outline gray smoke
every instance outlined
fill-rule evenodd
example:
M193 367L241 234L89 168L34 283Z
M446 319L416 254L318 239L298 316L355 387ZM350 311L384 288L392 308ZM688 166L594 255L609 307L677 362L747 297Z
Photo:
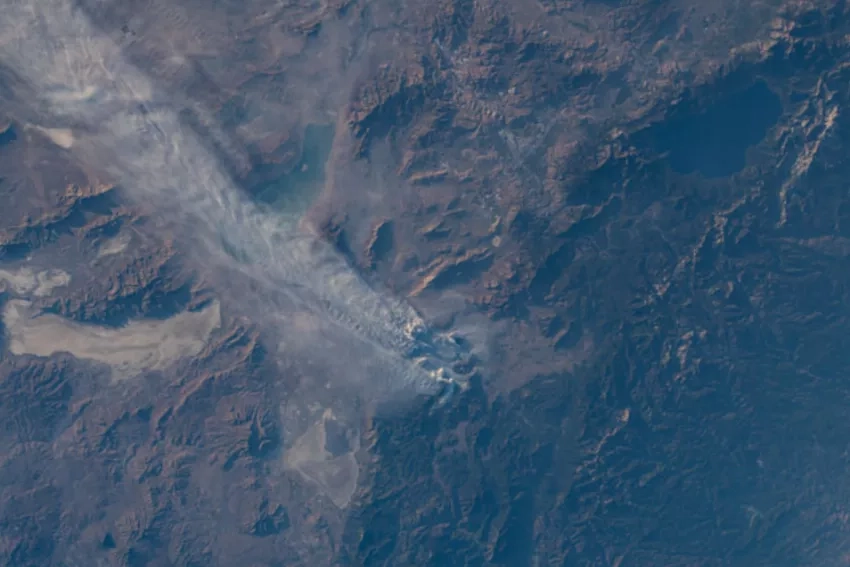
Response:
M158 220L177 232L186 252L200 266L231 276L232 283L251 281L252 294L231 290L230 297L251 316L270 328L288 324L286 314L301 311L313 315L312 331L345 355L369 361L337 369L373 397L439 393L451 380L445 367L459 356L453 340L430 332L421 316L407 303L371 287L332 246L301 225L296 217L262 209L240 192L223 167L198 136L181 121L177 111L152 81L128 61L116 43L92 25L84 13L66 0L29 0L5 3L0 28L0 60L21 79L31 100L17 102L55 122L44 126L70 128L75 134L70 149L80 160L107 173L133 199L154 206ZM315 348L315 343L296 330L282 330L286 345L297 350Z

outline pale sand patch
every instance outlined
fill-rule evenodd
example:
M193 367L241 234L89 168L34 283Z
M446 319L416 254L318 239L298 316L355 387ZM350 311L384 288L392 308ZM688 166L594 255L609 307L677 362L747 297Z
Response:
M53 314L33 315L29 301L13 300L7 303L3 313L3 321L6 327L10 351L16 355L28 354L46 357L61 352L67 352L78 358L104 363L112 367L115 378L127 378L146 370L161 370L181 358L195 356L201 352L211 333L221 325L220 306L216 301L198 312L183 312L168 319L135 321L117 329L78 323Z
M327 421L335 419L331 410L325 410L323 417L297 439L284 456L284 467L298 472L306 479L314 483L327 494L335 506L341 509L347 508L356 489L359 475L359 467L354 453L359 447L359 442L355 441L355 447L350 451L335 457L326 448L327 435L326 428Z
M48 138L55 144L64 149L70 149L73 145L75 140L73 133L70 129L62 128L47 128L34 125L29 126L44 135Z
M124 251L128 246L131 240L129 234L121 234L103 243L98 250L98 257L101 257L118 254Z
M30 268L26 267L14 272L0 270L0 282L6 282L16 294L24 294L31 293L38 297L43 297L49 295L54 288L66 286L70 281L70 276L67 272L57 269L36 272Z

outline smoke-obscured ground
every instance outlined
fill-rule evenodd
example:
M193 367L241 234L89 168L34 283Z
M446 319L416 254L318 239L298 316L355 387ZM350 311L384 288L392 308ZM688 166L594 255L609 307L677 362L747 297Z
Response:
M63 149L102 182L119 186L122 198L146 209L159 235L170 235L185 261L215 294L215 301L196 313L186 312L158 322L132 322L118 330L70 322L52 314L33 318L27 299L15 299L7 305L4 318L12 354L46 356L62 352L110 366L114 383L151 371L162 371L179 359L199 355L220 323L219 308L225 317L246 319L263 332L263 340L283 367L298 366L302 381L288 387L280 418L287 441L281 464L284 473L298 475L340 510L347 508L357 487L360 426L369 410L402 411L412 401L426 395L449 398L455 385L450 366L465 354L450 336L433 332L412 305L366 282L331 244L323 239L303 216L323 187L297 191L278 186L278 197L266 202L252 197L235 177L249 173L252 148L282 131L294 128L296 119L334 132L336 108L343 104L350 80L338 50L349 50L343 28L328 36L346 45L327 44L323 52L298 64L312 69L313 81L283 81L285 93L266 92L262 86L244 89L253 114L237 126L221 124L180 78L188 64L183 55L197 55L203 45L192 45L193 34L222 33L212 21L190 28L180 5L126 16L123 32L94 24L90 13L66 0L6 2L0 29L0 64L4 68L6 108L14 118ZM330 453L322 443L335 426L347 442ZM104 248L99 256L120 253L127 242ZM29 272L9 272L5 279L14 283ZM296 39L281 38L280 50ZM136 37L149 51L127 40ZM351 178L352 189L365 181ZM141 52L151 58L138 64Z
M356 497L365 448L360 430L375 406L400 412L422 395L450 402L452 366L468 350L427 324L439 312L420 314L406 300L365 279L312 225L310 211L324 200L347 197L346 213L355 220L382 213L398 195L394 179L397 163L374 147L367 168L341 164L337 158L354 152L347 110L353 91L396 61L417 62L424 44L448 77L439 94L458 108L466 105L482 115L480 146L442 152L437 160L443 169L499 168L479 195L480 212L495 227L512 208L538 212L563 206L562 181L587 163L576 158L589 137L591 146L616 133L611 127L641 114L687 83L698 84L731 56L759 58L760 40L770 34L772 6L758 4L722 32L705 23L733 2L718 2L693 9L675 25L688 29L687 40L674 39L676 30L631 46L594 2L566 16L550 3L505 2L482 9L543 23L527 33L560 40L565 53L602 42L586 73L606 77L592 97L573 84L551 86L557 97L522 96L539 104L527 126L500 115L518 89L540 87L532 81L502 91L477 76L476 60L454 50L450 36L411 40L411 21L431 9L428 4L375 3L367 26L342 16L346 5L271 3L112 2L6 1L0 25L0 90L5 110L30 133L49 139L102 183L118 185L123 199L148 211L147 229L169 240L216 301L154 322L132 322L117 330L71 322L52 313L33 318L28 301L52 292L30 272L9 266L0 275L19 295L5 306L4 318L11 354L45 356L61 352L110 366L114 388L125 387L137 372L160 369L209 351L222 322L240 317L256 327L283 376L294 366L300 379L281 387L280 420L284 445L272 491L287 492L287 478L300 478L343 515ZM554 365L569 371L596 354L592 322L586 322L574 348L553 362L552 350L524 343L514 355L514 374L497 377L511 390L534 372L551 372ZM295 172L281 178L273 165L286 160L287 135L309 131L317 133L316 143ZM325 564L330 553L315 527L287 537L303 551L302 564ZM215 502L228 479L215 465L192 473L203 476L206 503ZM491 330L467 321L461 328L471 349L483 353ZM51 458L58 454L87 456L74 432L64 434ZM99 258L121 253L130 242L119 238L101 248ZM226 525L211 516L201 530L213 534ZM158 349L178 331L184 335L176 348ZM543 179L541 148L545 148L552 178ZM502 180L522 187L511 198ZM446 313L462 308L463 300L445 305ZM242 408L235 408L233 421L242 423Z

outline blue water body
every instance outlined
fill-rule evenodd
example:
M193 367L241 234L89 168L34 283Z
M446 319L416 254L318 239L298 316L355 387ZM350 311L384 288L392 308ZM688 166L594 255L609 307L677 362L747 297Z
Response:
M670 166L677 173L688 174L696 172L707 178L720 178L735 174L745 167L747 150L760 142L782 114L782 105L778 96L763 82L759 81L746 89L726 96L701 112L676 117L656 127L654 138L658 149L669 153Z
M0 130L0 146L8 144L16 140L17 139L17 135L14 127L10 125L4 130Z
M305 129L300 160L287 174L278 177L259 189L255 196L258 200L275 208L284 209L290 212L301 212L308 207L314 196L320 191L325 179L325 166L330 154L335 133L334 125L318 124L310 124Z

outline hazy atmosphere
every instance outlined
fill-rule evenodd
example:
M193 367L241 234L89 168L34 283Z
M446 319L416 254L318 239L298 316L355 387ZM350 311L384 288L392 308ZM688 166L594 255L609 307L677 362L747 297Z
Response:
M850 392L843 378L850 222L843 166L849 17L843 2L526 2L522 0L258 2L7 0L0 14L0 561L13 566L81 565L404 565L442 566L847 565L850 554L844 482L850 431L843 423Z

